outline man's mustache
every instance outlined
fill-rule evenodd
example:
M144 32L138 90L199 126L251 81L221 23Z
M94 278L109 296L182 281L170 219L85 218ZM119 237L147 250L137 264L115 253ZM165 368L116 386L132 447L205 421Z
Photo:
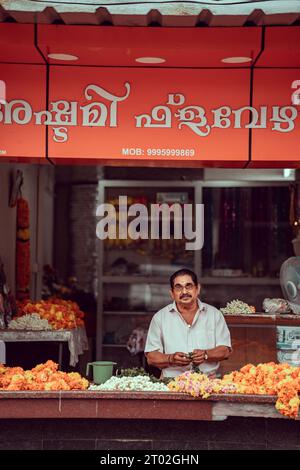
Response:
M186 294L181 296L180 295L180 299L187 298L191 298L191 296Z

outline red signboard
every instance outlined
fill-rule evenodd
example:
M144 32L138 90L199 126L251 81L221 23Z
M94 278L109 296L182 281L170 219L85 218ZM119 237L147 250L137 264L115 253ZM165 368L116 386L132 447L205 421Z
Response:
M5 100L2 99L0 103L0 160L14 158L21 159L25 157L29 157L41 159L45 159L46 153L46 127L43 125L36 125L34 111L46 108L46 69L44 66L34 65L0 64L0 76L1 80L5 85Z
M253 129L252 134L252 166L283 167L296 167L300 166L300 77L300 69L259 69L254 71L254 86L253 107L260 111L261 117L264 113L263 110L266 109L266 128L262 129ZM262 120L260 124L264 124Z
M51 66L48 81L46 81L46 67L39 65L6 64L0 66L0 160L29 158L45 160L46 155L56 162L69 163L135 164L148 164L160 166L222 166L243 167L250 162L250 166L263 167L300 167L300 124L299 120L300 92L300 76L297 69L259 69L254 71L253 90L253 101L250 107L250 69L198 69L116 68Z
M76 57L76 61L72 65L145 68L143 62L135 60L142 57L158 57L164 59L155 64L157 68L184 68L188 67L197 68L239 68L241 64L223 61L229 57L245 57L250 59L242 63L243 67L250 67L253 62L258 57L261 47L262 28L235 27L231 28L199 28L138 27L105 27L81 25L60 25L38 24L37 29L37 42L40 50L47 59L51 65L70 65L67 60L63 62L57 60L57 54L68 54Z
M248 143L249 131L242 126L238 128L234 128L234 113L232 112L248 103L249 95L250 71L244 70L150 69L71 67L51 66L49 99L55 108L63 110L58 123L50 126L48 141L49 157L55 160L73 158L108 159L144 161L193 161L213 163L230 161L237 165L244 165L248 159ZM240 120L244 123L248 121L249 115L244 113Z
M0 23L0 63L40 64L44 64L45 62L41 54L35 46L35 26L32 24L22 24L8 22Z

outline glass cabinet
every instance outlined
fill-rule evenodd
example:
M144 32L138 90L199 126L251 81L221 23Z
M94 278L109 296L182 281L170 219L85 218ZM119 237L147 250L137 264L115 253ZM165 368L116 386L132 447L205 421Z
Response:
M168 239L162 237L163 226L161 221L157 223L152 207L163 204L168 207L176 203L183 213L184 204L190 204L193 209L198 195L195 183L178 181L170 182L137 181L129 182L104 181L99 183L99 193L101 202L109 203L114 207L116 216L117 234L116 238L99 241L99 265L98 288L98 323L99 327L97 343L97 357L114 360L121 365L140 365L141 356L133 357L125 347L130 334L137 328L146 332L153 313L171 301L169 290L169 276L182 267L187 267L200 273L200 251L186 250L186 238L177 239L174 215L171 211L170 220L165 222L169 225ZM128 236L122 238L118 236L118 231L120 219L120 206L125 200L128 208L136 204L142 205L145 211L142 222L137 228L139 232L143 233L144 238L134 240ZM157 238L153 237L153 226L155 222L158 230ZM127 228L136 216L128 215L127 222Z
M147 225L139 226L137 230L151 233L152 216L151 211L152 205L164 203L170 205L175 202L181 204L204 204L204 245L202 250L186 250L186 239L175 239L175 220L170 221L170 239L154 239L150 236L135 240L128 237L98 240L98 288L97 359L115 360L119 366L141 366L142 354L131 355L125 346L132 332L137 329L146 332L153 314L171 301L169 290L169 276L181 267L188 267L196 272L202 285L201 299L219 308L236 298L255 305L259 312L264 297L282 297L279 280L279 270L283 261L293 255L292 244L293 232L289 219L289 185L282 183L235 182L232 186L225 182L181 181L130 181L104 180L99 182L99 203L108 202L114 207L117 225L120 219L120 196L126 197L127 207L141 203L147 210ZM128 215L127 226L136 217Z
M289 220L289 186L275 187L258 186L254 187L203 188L203 201L205 208L205 243L202 253L202 276L224 276L237 277L246 276L256 278L266 277L271 278L278 277L281 264L285 259L293 254L291 241L293 237L293 232Z

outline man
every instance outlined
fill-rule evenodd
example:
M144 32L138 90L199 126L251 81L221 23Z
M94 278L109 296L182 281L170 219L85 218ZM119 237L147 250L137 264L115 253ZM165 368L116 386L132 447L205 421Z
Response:
M162 370L162 377L173 377L181 374L187 370L191 370L193 365L199 367L200 372L213 376L218 369L220 361L228 358L231 351L231 345L230 334L222 313L217 308L199 301L200 286L195 273L188 269L181 269L173 274L170 279L171 288L170 292L173 302L159 311L153 316L148 332L145 350L148 364Z

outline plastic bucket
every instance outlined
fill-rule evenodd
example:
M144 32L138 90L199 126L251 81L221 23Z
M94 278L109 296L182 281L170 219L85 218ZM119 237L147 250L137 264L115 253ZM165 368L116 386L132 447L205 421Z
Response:
M112 377L113 373L113 366L117 364L115 362L107 361L95 361L97 362L87 363L86 372L87 377L89 374L90 366L92 366L93 370L93 382L96 384L101 384L105 382Z

